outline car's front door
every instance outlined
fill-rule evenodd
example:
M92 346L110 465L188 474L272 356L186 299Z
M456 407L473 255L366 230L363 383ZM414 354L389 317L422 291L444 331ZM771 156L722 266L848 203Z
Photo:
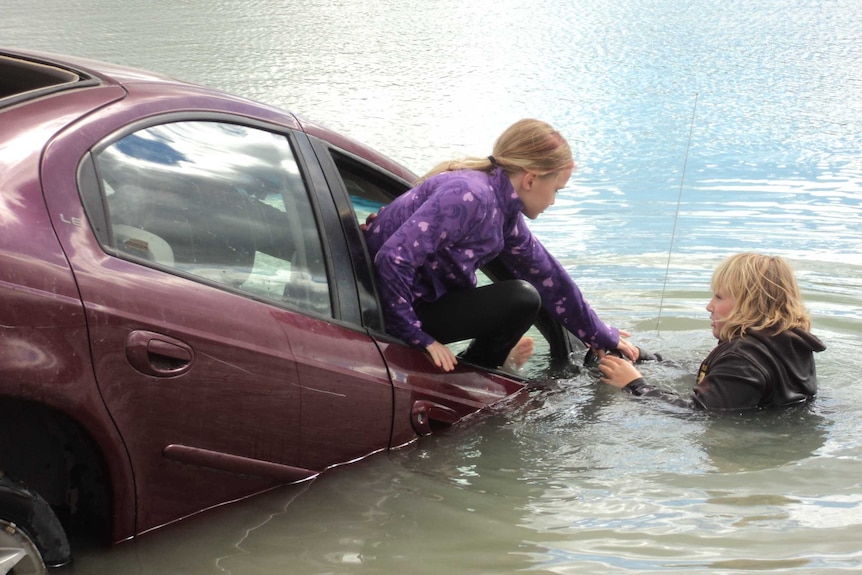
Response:
M408 189L409 182L360 157L318 138L311 137L308 142L324 173L323 177L342 218L341 225L353 255L351 259L362 304L361 316L368 332L376 341L386 362L394 390L394 417L391 444L397 445L432 432L435 427L446 427L467 416L521 391L524 385L515 379L461 362L453 372L444 372L432 364L424 350L411 346L385 333L380 305L376 293L373 267L366 249L361 225L370 215ZM345 435L347 418L339 417L331 427L342 426ZM458 342L465 346L470 342Z

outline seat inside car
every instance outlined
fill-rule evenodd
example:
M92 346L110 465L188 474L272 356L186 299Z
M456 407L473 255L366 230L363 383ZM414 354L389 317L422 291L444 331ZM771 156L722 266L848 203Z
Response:
M174 258L172 249L166 240L144 229L122 224L115 224L113 230L116 244L119 249L133 256L142 257L155 263L172 267L174 266Z
M142 255L129 250L140 249L148 239L162 248L167 247L172 253L172 263L163 256L143 257L233 287L239 287L249 275L254 264L255 250L254 237L249 233L248 214L242 195L226 185L207 182L206 190L191 181L175 181L150 182L145 186L124 184L110 197L110 206L115 236L126 236L142 243L121 243L117 237L118 247L133 255Z

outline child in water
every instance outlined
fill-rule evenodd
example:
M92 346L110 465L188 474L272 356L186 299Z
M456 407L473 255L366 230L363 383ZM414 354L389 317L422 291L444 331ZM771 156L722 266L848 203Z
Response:
M598 362L603 382L626 390L637 396L659 397L674 404L704 410L740 410L792 405L810 400L817 394L817 380L813 353L826 349L821 341L809 332L810 320L801 298L799 289L791 267L783 258L750 253L730 256L717 267L711 281L713 296L706 308L710 313L713 334L719 341L701 365L691 397L687 399L649 384L628 360L606 355Z
M566 186L574 168L572 153L564 137L546 122L526 118L513 124L497 139L491 156L441 163L409 190L368 219L364 235L377 272L387 331L411 345L426 350L435 365L448 372L461 360L493 369L501 367L518 370L532 353L532 339L523 337L543 307L590 348L616 350L636 361L639 350L622 338L628 334L601 322L565 269L532 234L524 218L534 219L553 203L557 192ZM516 279L477 287L476 270L497 258ZM466 351L457 358L446 344L469 339L474 340Z

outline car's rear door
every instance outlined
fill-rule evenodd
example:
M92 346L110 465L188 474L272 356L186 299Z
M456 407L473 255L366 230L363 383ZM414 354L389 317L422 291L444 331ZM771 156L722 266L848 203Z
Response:
M368 335L339 319L341 305L326 238L318 230L319 207L312 204L287 131L253 125L231 118L183 119L172 116L161 122L155 119L102 140L80 166L79 177L86 215L75 188L74 155L93 145L91 130L66 133L49 149L43 168L46 195L56 229L75 273L86 312L96 375L105 401L127 445L137 483L138 532L278 483L305 479L326 467L388 446L392 419L392 388L377 347ZM333 412L350 413L352 432L334 446L302 431L307 422L323 419L311 428L321 429Z

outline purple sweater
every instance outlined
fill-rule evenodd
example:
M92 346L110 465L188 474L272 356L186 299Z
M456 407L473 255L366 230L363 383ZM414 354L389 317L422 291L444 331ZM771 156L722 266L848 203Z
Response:
M412 306L415 300L435 301L448 292L476 287L476 270L497 257L516 278L525 280L534 286L541 296L544 308L585 344L613 350L619 345L619 331L601 321L583 297L579 288L561 265L531 233L522 214L523 205L504 170L498 168L492 173L470 170L447 172L433 176L381 209L366 231L367 244L375 263L388 332L415 346L426 347L435 340L423 330Z

